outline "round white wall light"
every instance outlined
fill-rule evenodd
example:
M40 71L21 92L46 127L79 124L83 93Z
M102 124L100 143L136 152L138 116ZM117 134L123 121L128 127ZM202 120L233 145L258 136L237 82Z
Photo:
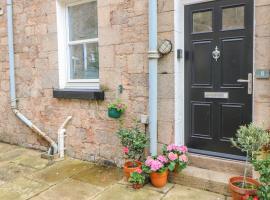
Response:
M173 46L171 41L169 40L165 40L161 41L161 42L158 49L159 53L163 55L169 54L172 50L172 46Z

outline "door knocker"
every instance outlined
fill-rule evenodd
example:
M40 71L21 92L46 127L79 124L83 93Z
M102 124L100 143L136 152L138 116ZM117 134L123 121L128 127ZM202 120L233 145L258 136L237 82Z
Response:
M219 59L221 54L217 46L216 46L214 51L212 53L213 58L217 61L219 60L217 59Z

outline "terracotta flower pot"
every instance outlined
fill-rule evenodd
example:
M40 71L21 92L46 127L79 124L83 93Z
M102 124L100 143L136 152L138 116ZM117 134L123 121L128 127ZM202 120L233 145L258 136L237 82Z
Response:
M158 188L164 187L167 183L168 177L168 169L162 173L160 173L154 172L150 173L150 178L152 185Z
M233 200L242 200L242 197L246 195L247 194L252 195L256 195L257 190L255 189L247 189L241 188L233 184L236 183L243 182L244 178L245 177L240 176L238 177L234 177L230 178L229 183L229 188L231 192ZM257 187L261 184L260 183L253 179L247 177L246 180L247 183L250 184L251 184Z
M142 184L132 184L133 189L140 189L144 186Z
M125 163L123 168L124 174L127 179L128 180L130 176L130 174L136 171L137 169L141 168L142 164L141 162L137 161L135 161L136 165L138 166L134 167L133 168L134 162L130 161L129 161Z

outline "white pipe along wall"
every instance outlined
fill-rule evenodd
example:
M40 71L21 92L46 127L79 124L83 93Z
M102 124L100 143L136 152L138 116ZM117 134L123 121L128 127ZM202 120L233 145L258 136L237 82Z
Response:
M42 131L36 126L19 111L17 107L16 91L15 74L14 50L14 43L13 39L14 35L13 30L13 4L12 0L8 0L6 1L7 5L7 18L8 38L9 59L10 75L10 90L11 106L12 110L19 119L30 128L39 135L47 141L48 141L50 145L51 145L49 149L48 154L53 154L53 155L57 154L58 150L58 146L57 145L47 134Z

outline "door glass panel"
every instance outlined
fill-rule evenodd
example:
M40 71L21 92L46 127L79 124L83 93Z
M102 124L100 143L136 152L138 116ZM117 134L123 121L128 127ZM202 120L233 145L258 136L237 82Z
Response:
M239 7L225 8L223 9L222 14L222 29L225 30L236 29L240 29L244 28L244 6L237 6Z
M207 32L211 32L212 30L212 11L200 11L202 12L197 12L193 13L193 31L194 33Z

